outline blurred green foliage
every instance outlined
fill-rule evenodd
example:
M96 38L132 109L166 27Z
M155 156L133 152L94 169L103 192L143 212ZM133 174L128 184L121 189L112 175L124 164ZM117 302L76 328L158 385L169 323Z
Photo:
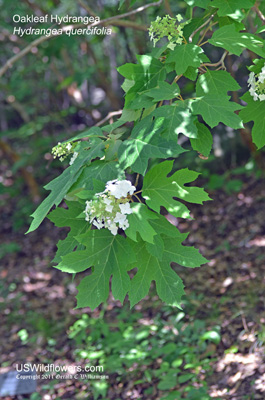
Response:
M165 306L157 313L155 317L150 319L139 312L129 314L125 308L121 309L113 321L105 320L103 311L98 319L91 318L86 313L69 328L69 338L75 342L75 350L76 360L84 360L91 365L104 365L104 374L115 375L117 382L134 382L134 387L148 383L144 393L151 396L158 390L165 391L164 400L188 398L189 399L211 399L207 393L207 386L201 379L202 374L211 375L215 352L208 343L219 344L221 339L219 326L207 329L205 322L195 318L188 321L183 311L177 311L173 307ZM97 386L92 383L93 390L95 398L98 398Z

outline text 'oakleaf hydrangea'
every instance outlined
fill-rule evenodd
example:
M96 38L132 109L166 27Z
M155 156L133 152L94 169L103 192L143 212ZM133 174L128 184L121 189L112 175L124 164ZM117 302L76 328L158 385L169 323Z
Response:
M250 73L248 81L248 86L250 87L249 91L251 96L253 97L254 101L261 100L259 101L264 101L265 99L265 65L264 65L260 73L256 74L253 72Z
M129 202L133 193L136 189L129 180L124 180L120 181L116 180L107 182L104 192L95 194L96 198L94 200L86 201L85 216L85 220L90 222L99 229L108 228L113 235L117 235L119 228L126 230L129 226L127 215L132 213Z

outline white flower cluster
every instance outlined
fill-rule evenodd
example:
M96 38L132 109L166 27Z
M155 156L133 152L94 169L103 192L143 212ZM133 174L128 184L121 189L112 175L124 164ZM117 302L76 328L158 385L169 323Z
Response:
M99 229L108 228L114 236L118 233L118 228L125 230L130 226L126 215L133 213L130 207L130 195L132 195L136 189L131 183L130 181L124 180L120 181L115 180L107 182L104 192L98 193L96 195L96 200L86 201L85 216L85 220L90 222Z
M248 81L248 86L250 87L249 91L251 96L253 97L254 101L261 100L259 101L264 101L265 99L265 64L264 66L259 74L255 75L254 71L250 73Z

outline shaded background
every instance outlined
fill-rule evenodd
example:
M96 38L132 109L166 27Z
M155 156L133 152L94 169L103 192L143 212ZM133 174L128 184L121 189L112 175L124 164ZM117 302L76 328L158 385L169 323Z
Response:
M175 167L187 166L201 172L200 184L205 186L214 200L203 206L192 205L193 221L178 220L178 229L191 232L187 242L195 245L211 261L201 268L186 272L184 268L176 267L186 286L187 296L184 300L183 311L163 305L152 291L147 298L130 311L126 300L124 308L110 297L108 304L101 306L92 312L88 309L74 311L76 288L79 280L53 269L50 262L54 256L58 239L63 238L67 232L53 227L49 221L45 221L37 231L24 236L30 222L30 215L46 194L42 187L62 172L64 165L51 157L51 147L96 124L102 124L106 116L115 121L123 105L122 78L115 68L127 62L136 62L135 54L144 54L152 50L146 29L157 16L181 14L190 18L190 9L184 1L165 1L141 12L112 22L112 36L62 36L50 39L37 46L33 46L27 54L19 59L1 78L0 105L0 198L1 212L0 239L0 322L1 373L13 369L16 363L56 363L60 365L104 365L104 372L111 378L105 381L69 380L48 380L38 382L38 392L18 397L4 397L36 400L63 399L203 399L217 398L228 399L265 399L265 385L264 342L265 338L264 283L264 255L265 237L264 214L264 153L255 151L250 135L251 124L244 130L235 131L221 124L213 130L214 144L209 160L201 160L195 151L180 155ZM42 1L24 0L16 4L2 0L0 43L1 47L0 60L2 66L37 37L13 35L12 15L96 15L103 19L129 11L147 3L139 1L126 2L119 8L118 1ZM226 67L242 87L241 93L233 94L235 102L247 89L248 68L255 55L246 50L241 57L227 56ZM193 94L195 84L184 79L180 83L184 97ZM255 32L255 9L245 22L249 31ZM206 44L205 51L214 63L221 55L217 50L209 52ZM195 8L193 17L199 17L203 10ZM180 137L180 142L188 149L185 137ZM20 25L27 28L33 24Z

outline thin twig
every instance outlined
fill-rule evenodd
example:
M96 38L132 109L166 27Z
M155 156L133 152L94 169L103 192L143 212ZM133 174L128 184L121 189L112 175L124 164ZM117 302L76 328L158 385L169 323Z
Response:
M253 8L257 14L259 18L260 18L264 26L265 22L265 17L263 13L262 13L258 7L258 4L256 3Z
M14 63L30 52L33 48L38 46L42 43L46 41L55 37L59 36L59 34L52 34L49 36L43 36L35 40L18 53L9 59L3 66L0 70L0 77L2 77L8 69L12 67ZM143 11L148 8L154 6L160 6L163 0L159 0L158 2L149 3L149 4L139 7L136 9L129 12L112 17L110 17L100 21L96 21L89 25L85 25L89 28L99 25L106 24L110 24L114 21L136 14ZM69 30L73 29L77 29L84 26L84 24L77 24L75 25L68 25L61 28L63 33Z
M136 197L139 202L142 203L139 197L134 193L132 196Z
M139 177L139 175L140 177L139 172L136 177L135 183L134 184L135 188L136 188L138 184Z
M225 68L224 62L225 58L229 52L227 51L225 51L219 61L215 63L204 63L199 66L201 67L208 66L212 67L216 67L220 65L221 65L221 67Z
M175 16L174 15L172 11L171 7L169 3L169 0L165 0L165 4L164 5L166 10L170 16L171 17Z
M147 26L138 24L132 21L120 20L113 20L111 23L111 25L118 26L120 26L132 28L138 30L145 31L149 30ZM96 17L97 16L95 12L86 4L81 0L78 0L78 2L82 8L86 10L88 14L94 17Z
M194 31L192 33L189 37L189 43L192 43L192 40L195 35L214 18L214 14L212 14L209 19L208 19L200 26Z
M201 37L197 44L199 46L200 46L202 42L205 37L207 32L215 25L219 22L215 22L211 24L203 31L203 32Z
M88 13L89 14L94 17L96 17L97 16L91 8L81 0L78 0L78 2L82 8L86 10Z
M200 47L201 47L205 44L208 43L208 40L207 40L202 43L200 43Z
M177 75L174 79L172 83L176 83L183 75L182 73L181 75Z
M115 116L120 115L122 114L122 110L117 110L119 111L110 112L108 113L106 117L105 117L94 125L95 126L99 127L100 126L104 124L104 123L110 119Z

